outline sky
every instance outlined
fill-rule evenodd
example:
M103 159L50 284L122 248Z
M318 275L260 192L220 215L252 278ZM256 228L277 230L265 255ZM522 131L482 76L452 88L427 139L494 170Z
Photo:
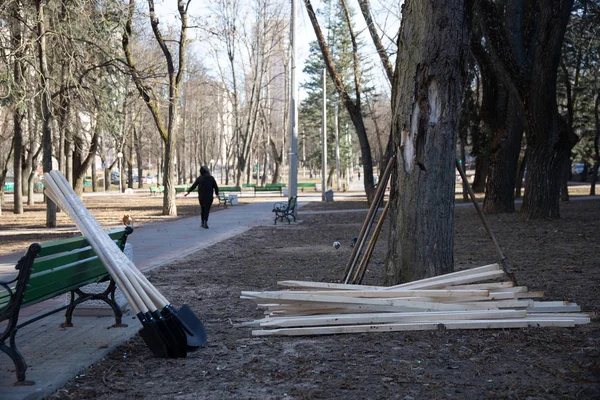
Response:
M298 57L297 70L298 81L300 86L306 79L302 71L309 55L309 42L317 40L302 0L297 0L297 41L296 45ZM374 67L373 73L375 80L375 85L380 91L389 92L389 86L379 58L366 28L366 24L355 0L350 0L348 5L355 10L355 32L360 32L363 41L366 45L364 56L371 60L371 63ZM386 32L392 37L397 30L399 23L394 15L399 13L399 4L394 6L398 8L390 8L388 0L371 0L374 18L382 25L387 27ZM175 0L156 0L156 10L160 20L174 21L177 13ZM217 63L209 46L201 41L195 41L192 45L193 51L201 55L204 64L210 69ZM202 18L210 15L210 1L204 0L191 0L189 12L190 19L195 21L193 17L198 16ZM240 0L241 7L250 7L253 0ZM317 10L321 4L321 0L312 0L312 7ZM197 33L190 33L190 37L196 37ZM300 87L300 100L304 97ZM203 53L209 56L203 57ZM321 21L322 29L324 23Z

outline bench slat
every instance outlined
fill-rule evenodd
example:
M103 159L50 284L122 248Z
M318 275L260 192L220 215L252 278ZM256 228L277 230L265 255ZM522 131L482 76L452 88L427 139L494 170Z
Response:
M25 293L23 304L28 305L37 303L85 285L89 283L93 283L108 277L109 275L104 266L97 256L72 263L58 266L39 273L32 273L29 283L30 287Z
M44 243L43 242L42 248L36 259L50 255L69 251L90 246L89 242L82 236L77 237ZM121 228L105 232L114 240L118 240L118 245L121 246L124 233L124 229Z

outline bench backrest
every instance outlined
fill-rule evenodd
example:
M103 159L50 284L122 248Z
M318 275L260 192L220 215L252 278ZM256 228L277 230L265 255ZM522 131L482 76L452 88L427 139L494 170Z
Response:
M284 183L268 183L264 186L268 189L270 188L279 190L280 189L286 186Z
M223 186L219 187L219 192L241 192L241 188L238 186Z
M91 283L97 282L108 277L108 272L85 238L80 236L73 238L40 244L38 255L34 260L33 267L23 301L21 305L28 305L37 303ZM120 228L106 233L108 233L121 250L124 248L128 234L132 232L131 228ZM7 291L0 291L0 311L8 303L9 297Z
M297 201L297 196L292 196L294 197L290 197L288 201L288 210L292 211L293 210L295 209Z

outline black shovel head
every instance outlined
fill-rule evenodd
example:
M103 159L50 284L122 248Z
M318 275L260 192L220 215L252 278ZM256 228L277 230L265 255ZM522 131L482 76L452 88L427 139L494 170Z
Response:
M188 305L183 305L178 311L171 305L166 305L161 312L165 318L174 320L180 325L186 336L187 347L188 351L195 351L200 347L206 345L207 341L206 331L202 322L189 307Z
M157 327L163 339L167 346L167 351L170 358L185 358L187 355L187 347L186 336L182 329L175 323L171 323L164 318L157 310L152 312L152 316L156 322Z
M164 358L169 358L169 353L167 347L158 330L156 326L149 321L144 314L138 312L137 316L142 324L142 328L139 332L140 335L150 350L151 350L155 357Z

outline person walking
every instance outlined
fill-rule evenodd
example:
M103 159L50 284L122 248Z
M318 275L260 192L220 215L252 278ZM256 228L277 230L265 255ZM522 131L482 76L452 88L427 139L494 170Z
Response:
M210 173L207 167L203 166L200 169L200 176L195 181L188 191L183 195L186 197L198 186L198 194L201 211L201 218L202 220L201 227L207 229L209 228L207 224L211 207L213 202L213 188L217 197L219 194L219 189L215 179Z

